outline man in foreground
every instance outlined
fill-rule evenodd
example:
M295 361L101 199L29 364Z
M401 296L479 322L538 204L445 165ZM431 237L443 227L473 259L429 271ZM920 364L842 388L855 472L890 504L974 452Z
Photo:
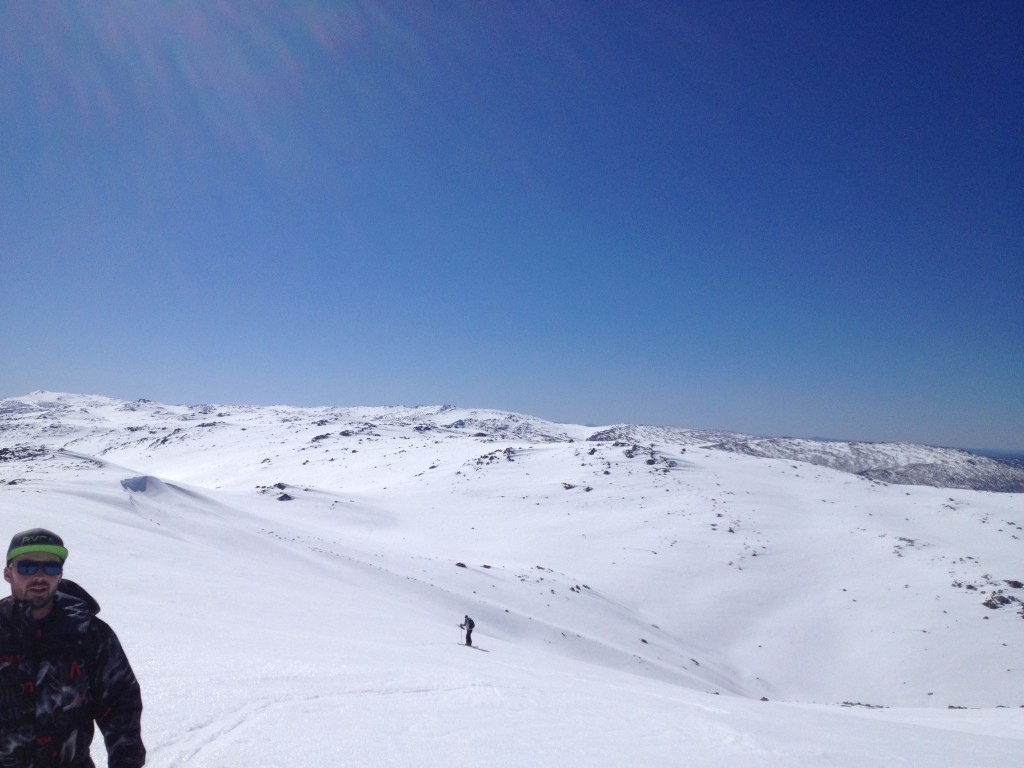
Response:
M8 549L4 578L11 586L11 595L0 602L0 765L15 768L95 768L89 753L96 723L106 743L109 768L139 768L144 765L146 753L140 734L142 703L139 685L114 631L96 616L100 606L82 587L61 577L68 552L59 536L42 528L15 534Z

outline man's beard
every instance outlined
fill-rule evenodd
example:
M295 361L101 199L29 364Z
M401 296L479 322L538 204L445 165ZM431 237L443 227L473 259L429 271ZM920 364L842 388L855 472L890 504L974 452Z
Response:
M30 605L33 610L38 610L47 606L53 602L56 590L54 589L47 589L45 593L40 593L38 591L33 591L26 587L20 599Z

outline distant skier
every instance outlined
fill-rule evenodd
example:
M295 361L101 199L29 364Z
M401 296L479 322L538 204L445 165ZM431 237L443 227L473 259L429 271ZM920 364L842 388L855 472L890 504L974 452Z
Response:
M472 646L472 633L475 626L475 623L472 618L465 614L464 623L459 626L466 630L465 645Z

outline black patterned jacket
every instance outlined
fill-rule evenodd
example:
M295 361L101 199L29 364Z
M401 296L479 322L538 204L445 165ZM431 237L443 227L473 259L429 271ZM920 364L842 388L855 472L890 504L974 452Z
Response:
M28 604L10 597L0 600L0 768L95 768L89 752L95 724L99 726L107 748L109 768L138 768L144 765L146 752L141 739L140 724L142 705L139 685L113 629L95 616L100 606L79 586L64 579L59 588L52 612L38 623L32 620Z

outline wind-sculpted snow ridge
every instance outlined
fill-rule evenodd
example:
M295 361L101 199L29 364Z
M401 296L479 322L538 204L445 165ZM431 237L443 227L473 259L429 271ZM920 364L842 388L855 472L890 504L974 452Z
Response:
M756 457L800 461L858 475L881 482L1015 493L1024 492L1024 468L972 454L964 450L903 443L883 443L824 441L795 438L756 438L721 442L707 447Z

